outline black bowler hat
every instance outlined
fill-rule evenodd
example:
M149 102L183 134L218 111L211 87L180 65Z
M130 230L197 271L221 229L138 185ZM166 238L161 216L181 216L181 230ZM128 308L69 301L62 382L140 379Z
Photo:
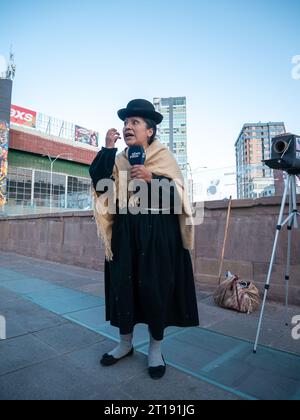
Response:
M153 120L157 124L161 123L164 117L160 113L156 112L154 105L150 102L146 100L142 99L137 99L130 102L129 103L126 108L118 111L118 115L123 122L129 117L140 117Z

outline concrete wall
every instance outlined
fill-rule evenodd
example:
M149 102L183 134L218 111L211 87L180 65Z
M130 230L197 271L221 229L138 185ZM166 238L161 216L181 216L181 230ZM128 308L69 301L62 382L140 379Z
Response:
M95 269L103 270L104 266L104 252L97 236L95 223L92 216L92 211L87 212L76 212L27 216L19 216L0 219L0 250L62 263Z
M97 238L95 224L91 212L79 212L36 216L27 216L11 217L0 219L0 250L68 264L102 270L104 265L104 254L102 246ZM233 201L223 272L228 269L246 280L254 280L263 290L270 261L279 213L280 197L254 200ZM204 223L196 228L196 248L193 256L196 280L203 290L214 290L218 282L219 261L223 244L227 210L227 202L207 202L205 206L205 214ZM284 283L287 249L287 231L285 227L281 232L271 285L270 298L276 300L283 300L284 294ZM300 305L300 235L299 230L293 230L293 243L291 277L290 282L291 302Z

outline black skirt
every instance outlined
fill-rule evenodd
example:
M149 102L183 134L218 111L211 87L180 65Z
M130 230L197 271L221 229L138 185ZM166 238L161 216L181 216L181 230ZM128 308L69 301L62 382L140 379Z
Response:
M186 327L198 326L199 322L193 270L190 252L184 249L177 215L151 214L126 215L118 214L113 225L112 241L113 261L105 264L106 319L114 326L119 328L121 334L128 334L133 332L135 325L140 323L148 325L154 339L162 340L164 336L164 329L169 326Z

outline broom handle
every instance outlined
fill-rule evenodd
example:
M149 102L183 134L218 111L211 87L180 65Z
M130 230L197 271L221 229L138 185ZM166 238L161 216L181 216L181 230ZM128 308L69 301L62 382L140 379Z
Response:
M230 196L229 206L228 209L226 225L224 242L222 251L220 267L219 274L219 284L220 286L224 260L225 255L225 251L227 239L228 234L230 217L231 211L232 200L232 196Z

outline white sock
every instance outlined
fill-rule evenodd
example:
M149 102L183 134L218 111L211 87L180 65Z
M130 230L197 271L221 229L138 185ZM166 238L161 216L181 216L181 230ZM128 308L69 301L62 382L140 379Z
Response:
M117 347L109 353L107 353L117 359L119 359L123 357L128 354L131 350L133 346L133 334L123 335L120 334L120 343L118 347Z
M148 356L148 363L149 367L153 367L164 366L165 364L162 357L162 352L161 347L162 341L158 341L153 338L150 332L149 331L150 338L150 342Z

